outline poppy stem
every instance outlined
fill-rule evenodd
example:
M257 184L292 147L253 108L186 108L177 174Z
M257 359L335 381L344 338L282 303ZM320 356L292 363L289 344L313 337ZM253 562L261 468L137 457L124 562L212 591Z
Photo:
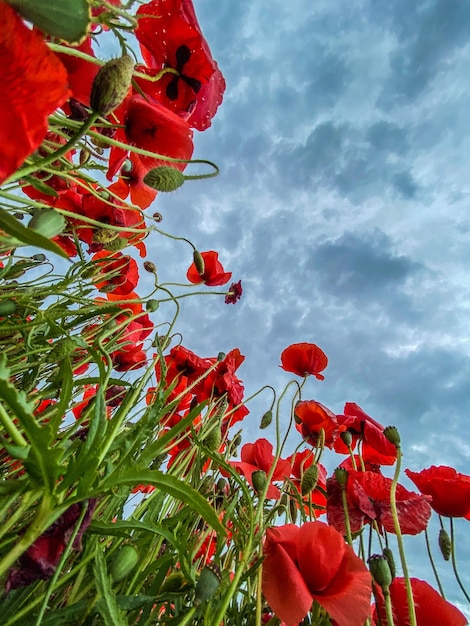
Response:
M457 567L455 549L455 539L454 530L453 519L454 518L450 517L451 545L451 559L455 577L459 586L461 590L468 602L470 602L470 596L467 592L461 580Z
M439 577L437 569L435 565L434 559L432 555L428 532L427 527L425 530L425 536L426 546L431 565L437 584L439 588L439 591L443 599L445 599L445 595L443 587Z
M401 468L402 453L400 444L396 442L397 457L394 476L391 484L390 495L390 504L400 557L406 589L409 612L410 626L417 626L413 593L407 565L402 535L398 515L396 501L396 490Z
M385 610L387 622L387 626L394 626L393 612L392 610L391 597L389 589L383 591L385 606Z

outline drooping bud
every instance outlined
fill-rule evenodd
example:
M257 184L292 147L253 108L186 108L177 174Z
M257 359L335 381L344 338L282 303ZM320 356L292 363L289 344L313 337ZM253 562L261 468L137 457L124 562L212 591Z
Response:
M159 306L159 301L154 299L151 299L146 302L146 309L147 311L152 313L158 310Z
M344 444L349 448L351 447L352 443L353 440L352 435L349 431L343 431L340 435L341 438Z
M162 192L170 192L174 191L183 185L185 181L185 175L174 167L166 166L159 166L149 171L144 177L144 183L155 190Z
M317 465L311 465L305 472L302 477L301 482L301 492L303 496L309 494L316 486L318 482L319 472Z
M118 582L134 569L139 560L139 555L136 549L132 545L126 544L119 551L114 558L112 563L110 572L114 582Z
M195 598L194 605L198 606L212 597L219 587L221 580L221 575L219 567L216 564L212 563L211 564L204 566L201 572L195 588Z
M391 549L387 547L386 546L383 550L383 555L387 560L390 570L392 577L392 579L394 579L396 575L396 567L394 558L393 553Z
M389 565L387 558L381 555L375 554L368 559L369 567L372 576L377 584L384 590L388 589L393 580Z
M452 549L452 544L449 535L445 529L441 527L439 534L439 539L438 539L440 551L445 561L448 561L451 555Z
M295 498L290 498L289 501L289 516L292 523L294 524L296 523L298 510L297 504Z
M387 439L389 441L398 448L399 447L401 442L399 433L397 428L393 426L388 426L384 429L383 433L384 435Z
M265 413L262 417L260 425L260 429L264 429L268 427L271 423L272 422L273 414L271 410L269 410L265 412Z
M201 277L203 276L205 269L205 263L203 258L200 252L196 250L194 250L193 255L193 261L197 271Z
M267 478L266 473L262 470L257 470L252 473L252 481L253 487L258 494L262 492L266 486Z
M103 116L106 116L119 106L126 96L131 84L134 67L134 63L130 56L124 55L122 57L108 61L99 71L93 80L90 97L90 105L93 111Z
M334 470L334 474L337 481L341 487L345 487L347 483L348 479L348 473L346 469L339 467Z
M143 265L144 268L147 272L155 274L157 272L157 268L155 264L153 262L149 261L145 261Z

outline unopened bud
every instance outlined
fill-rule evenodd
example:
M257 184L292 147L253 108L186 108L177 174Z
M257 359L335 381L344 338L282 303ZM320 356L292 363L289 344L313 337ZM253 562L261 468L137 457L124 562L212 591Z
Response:
M316 486L318 482L319 473L317 465L311 465L305 472L302 477L301 484L301 492L302 496L309 494Z
M93 80L90 97L90 105L93 111L103 116L106 116L119 106L126 96L131 84L134 67L134 63L130 56L125 55L121 57L107 62L99 71Z
M0 316L8 315L12 314L16 312L16 305L14 301L10 299L8 299L0 301Z
M134 569L139 560L139 555L136 549L128 543L121 548L114 558L111 567L111 575L115 583L118 582Z
M448 561L451 555L452 549L452 544L449 535L445 529L441 527L439 534L439 539L438 539L440 551L445 561Z
M203 276L205 269L205 263L203 258L200 252L196 250L194 250L193 255L193 261L197 271L201 277Z
M219 567L213 563L205 566L201 571L195 590L195 606L198 606L212 597L219 587L221 580L221 575Z
M144 268L147 272L155 274L157 272L157 268L155 264L153 262L149 261L145 261L143 265Z
M259 494L263 491L266 485L267 481L267 477L266 473L262 470L255 470L252 474L252 482L254 490Z
M219 426L217 426L212 428L210 432L203 438L203 443L206 448L211 451L216 451L220 447L221 441L221 431Z
M295 524L297 519L298 510L297 503L295 499L296 498L291 497L289 500L289 516L292 523Z
M393 579L395 578L396 574L396 567L394 558L393 553L391 549L387 547L386 546L383 550L383 555L387 560L390 570L392 578Z
M400 436L397 428L393 426L388 426L384 429L383 433L384 435L387 439L389 441L398 448L399 446L400 448Z
M343 431L340 435L341 438L344 444L349 448L351 447L352 443L353 440L352 435L349 431Z
M128 246L128 239L119 236L114 239L105 243L103 247L107 251L113 252L117 252L122 250Z
M271 424L273 416L271 409L265 412L265 413L262 417L260 425L260 429L264 429L268 427Z
M66 227L66 220L58 211L52 208L36 210L27 227L43 236L49 238L55 237L64 231Z
M384 590L388 589L393 580L388 561L384 556L376 554L371 556L368 561L371 574L377 584Z
M146 302L146 309L147 311L152 313L158 310L159 306L159 301L154 299L151 299Z
M144 177L144 183L155 190L162 192L169 192L174 191L183 185L185 181L185 175L174 167L166 166L159 166L149 171Z
M104 228L98 228L93 231L93 242L98 243L107 244L111 242L119 236L119 232L117 230L113 230Z

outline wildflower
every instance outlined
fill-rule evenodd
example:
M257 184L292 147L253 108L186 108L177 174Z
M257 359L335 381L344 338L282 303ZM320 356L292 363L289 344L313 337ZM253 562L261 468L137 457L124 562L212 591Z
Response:
M233 282L230 286L228 294L225 297L225 304L234 304L241 298L243 291L241 283L241 279L237 282Z
M199 284L203 283L209 286L218 286L223 285L231 279L232 274L225 272L223 267L218 258L218 253L214 251L208 251L200 253L204 262L204 269L201 275L193 261L187 272L187 277L188 281L194 284Z
M464 517L470 520L470 476L459 473L453 468L446 466L432 466L417 473L407 469L405 471L406 475L413 481L421 493L431 496L431 507L440 515L451 517Z
M324 376L320 372L325 369L328 363L328 359L322 350L315 344L305 342L290 345L281 353L281 368L302 377L309 375L313 375L319 380L324 380Z

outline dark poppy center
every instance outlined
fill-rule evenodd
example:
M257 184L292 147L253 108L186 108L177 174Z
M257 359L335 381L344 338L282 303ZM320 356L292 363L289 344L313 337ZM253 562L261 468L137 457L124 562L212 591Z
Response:
M180 78L184 82L197 94L201 87L201 82L195 78L184 74L184 67L190 59L192 53L188 46L182 45L176 49L176 70L178 71L178 75L174 75L168 84L166 90L166 95L170 101L174 101L178 99L178 85Z

